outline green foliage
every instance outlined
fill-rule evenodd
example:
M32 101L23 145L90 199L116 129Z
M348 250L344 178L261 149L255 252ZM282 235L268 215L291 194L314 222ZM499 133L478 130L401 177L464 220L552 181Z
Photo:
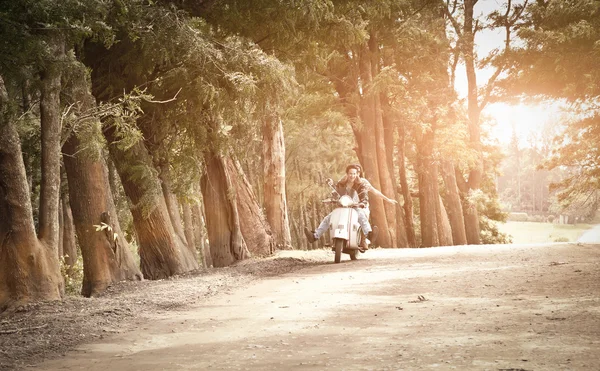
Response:
M558 147L544 167L547 169L565 167L569 168L569 176L555 184L555 189L561 190L558 197L562 210L557 211L586 209L585 213L592 215L596 209L597 192L600 188L598 168L600 157L599 147L600 139L599 123L600 71L597 66L600 59L600 2L594 0L568 1L552 0L532 3L527 10L527 22L520 28L519 35L525 44L513 54L513 65L512 70L503 85L507 92L515 94L523 93L540 96L549 99L564 99L575 104L575 112L579 119L569 124L562 135L554 145Z
M78 255L72 267L66 263L66 256L62 256L59 261L61 274L64 280L65 286L65 293L68 295L78 295L80 294L83 281L83 258L79 255Z
M498 230L496 222L506 222L508 214L502 211L495 191L484 185L481 190L471 190L465 199L465 203L469 207L476 207L480 216L479 226L482 243L488 244L501 243L510 243L510 238L507 234L503 233Z
M498 227L496 221L492 220L485 216L482 216L480 222L480 235L482 244L508 244L512 243L512 236L506 233L501 232Z
M589 116L578 120L566 126L562 135L556 138L557 149L552 154L550 158L544 164L545 168L552 170L559 168L566 169L566 173L561 180L553 183L551 189L558 190L557 199L563 213L591 218L598 209L600 196L600 145L600 107L596 105L587 106L592 112Z
M107 12L107 1L97 0L70 0L60 1L46 0L42 1L32 0L16 0L12 1L3 1L0 5L0 57L0 74L17 79L22 79L33 76L32 72L44 67L49 62L54 62L56 58L48 47L46 41L46 37L59 33L65 36L70 44L76 44L87 38L95 38L101 40L111 39L111 30L104 22Z
M574 101L579 100L586 100L600 95L600 72L597 67L597 62L600 57L600 49L597 44L600 39L600 2L593 0L553 0L549 1L531 3L528 9L528 22L519 30L519 36L526 44L515 54L515 73L507 84L513 92L535 94L540 94L550 98L561 97Z
M528 221L528 214L524 212L510 212L512 213L508 213L508 217L507 220L514 221Z

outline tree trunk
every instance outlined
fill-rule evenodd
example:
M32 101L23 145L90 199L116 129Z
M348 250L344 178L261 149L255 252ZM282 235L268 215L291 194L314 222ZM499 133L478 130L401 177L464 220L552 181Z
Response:
M182 208L184 232L186 240L187 245L194 255L197 256L196 243L194 234L194 230L192 212L190 204L184 200L184 201L180 202Z
M225 157L224 161L228 172L231 176L232 184L236 193L236 203L239 215L240 227L242 235L249 251L254 256L267 256L275 253L275 241L269 225L257 200L251 185L247 179L239 163ZM290 247L291 245L291 235L290 237Z
M375 122L373 122L375 139L377 158L377 163L379 174L380 191L385 195L392 199L396 199L396 192L392 175L394 171L390 172L390 164L393 159L388 157L388 151L386 147L386 142L383 118L383 108L380 99L381 95L376 93L368 92L366 93L372 96L373 110ZM396 234L398 224L396 216L396 206L383 201L387 226L387 230L379 230L378 245L386 247L397 247L398 245ZM369 49L371 72L371 79L379 73L379 63L380 59L379 46L374 31L371 31L368 44ZM393 144L393 131L391 139Z
M63 240L64 228L63 207L59 208L59 212L58 219L59 227L58 250L58 254L59 260L64 256L63 251ZM60 202L62 206L63 199L63 196L61 195Z
M430 247L439 246L438 226L437 223L436 210L438 202L438 198L434 191L433 183L434 181L432 172L425 165L427 161L421 161L421 164L419 172L419 193L420 211L421 233L421 247Z
M42 173L40 191L39 231L38 235L39 239L55 252L57 252L59 231L58 216L60 189L60 160L61 110L60 101L61 79L62 73L58 64L52 63L47 69L42 72L41 87L40 110L41 134L41 161ZM63 38L59 36L52 36L49 45L55 55L62 59L65 52L65 47Z
M403 199L404 219L406 230L407 242L409 247L417 247L416 235L415 233L413 215L413 203L411 194L408 183L406 172L406 167L405 163L406 159L405 150L405 143L406 139L405 134L404 124L402 123L397 126L398 134L397 154L398 158L398 170L402 195Z
M192 207L192 213L194 225L194 238L196 242L196 248L199 254L199 258L201 263L204 268L208 268L213 267L209 246L205 242L206 237L204 232L205 226L201 203L195 203Z
M177 235L182 241L186 241L186 236L183 227L183 222L181 218L179 203L176 196L172 191L170 170L168 162L164 162L160 164L159 174L159 178L161 182L161 187L169 215L171 223Z
M422 139L417 142L417 168L419 183L420 219L421 223L421 246L426 247L430 247L439 246L438 223L437 210L439 210L439 196L437 192L437 174L435 161L432 156L434 141L434 127L422 134Z
M133 256L121 230L110 190L108 175L108 170L100 153L90 153L90 148L97 148L85 144L75 135L71 135L64 145L63 150L65 154L64 161L68 179L71 205L83 260L84 274L82 289L82 295L86 297L96 296L102 293L110 284L124 280L142 280L142 275L135 263ZM101 130L96 123L90 124L98 136ZM100 226L105 224L105 229L98 231L96 226Z
M470 171L468 181L468 186L469 190L477 190L480 188L483 175L483 163L481 143L480 115L481 111L478 101L478 89L475 68L475 64L473 12L476 0L465 0L464 5L464 11L465 15L463 32L464 44L464 56L467 79L468 89L467 101L468 105L468 115L469 137L471 146L475 151L477 155L477 161L475 166ZM471 205L463 209L467 241L470 244L481 244L478 212L475 205Z
M58 257L64 257L64 262L67 267L69 274L77 261L77 247L74 221L71 208L69 203L67 197L63 197L62 201L62 253Z
M451 161L442 161L442 169L441 173L445 183L447 208L448 215L452 231L452 239L454 245L463 245L467 244L466 234L462 206L458 187L455 174L454 165Z
M141 140L125 151L116 144L116 128L112 125L104 129L104 134L108 142L110 152L120 177L125 192L131 203L130 209L132 214L134 227L138 241L142 272L145 277L151 279L161 279L193 270L198 268L198 264L184 242L176 233L173 227L162 191L160 183L152 164L152 160Z
M441 196L438 196L439 200L438 207L436 212L436 216L438 227L438 233L440 246L452 246L453 244L451 227L447 212L442 200Z
M121 183L114 161L108 156L103 155L105 163L107 167L108 176L110 188L110 194L117 213L118 219L122 227L124 227L126 232L129 236L130 241L136 239L134 230L132 224L132 216L129 207L128 201Z
M204 202L212 206L206 209L206 224L213 267L223 267L228 266L239 260L247 258L249 253L241 231L239 216L236 201L236 195L226 163L222 157L210 152L205 153L206 174L202 177L201 185Z
M294 221L298 224L298 245L297 247L303 250L308 250L311 248L311 244L309 243L304 235L304 228L308 228L310 230L314 229L305 216L305 209L306 201L305 196L303 191L300 191L299 196L299 202L298 206L297 215L298 219ZM295 158L294 160L298 178L299 184L304 184L304 175L300 168L299 159Z
M375 96L364 91L360 98L360 118L363 124L356 136L360 152L359 157L363 165L364 175L371 183L376 188L381 190L380 176L380 167L378 161L377 140L377 121L379 116L376 110ZM393 246L392 236L389 232L391 228L388 223L385 208L383 202L380 198L370 198L371 210L371 218L374 225L378 226L380 231L377 243L381 246ZM363 89L367 87L372 81L371 61L370 54L368 47L364 45L359 56L359 65L360 73Z
M395 132L394 123L391 117L391 108L388 100L385 94L380 94L379 97L382 107L383 130L384 132L385 148L388 172L392 183L392 192L388 196L393 195L394 199L398 200L398 184L394 175L395 171L394 162L394 148L395 150L394 140ZM395 222L396 240L396 247L404 247L408 246L408 240L406 227L406 223L402 206L399 202L395 207L396 223ZM404 156L398 156L398 159L404 161Z
M55 204L55 208L46 204L43 208L45 214L44 223L53 225L44 225L45 241L40 241L36 237L26 172L22 154L20 140L13 120L14 116L3 80L0 75L0 216L0 292L0 312L14 309L23 304L43 300L60 300L63 284L59 268L56 242L58 238L58 207L59 189L56 183L59 177L59 168L60 144L56 137L45 133L42 137L50 139L48 143L42 143L44 159L55 166L43 165L44 188L50 187L54 192L44 189L44 203ZM58 92L48 91L60 88L60 73L51 72L45 76L43 83L44 87L44 122L42 122L42 131L54 130L60 134L60 122L46 122L59 116L52 111L58 110ZM49 245L50 241L55 241L55 246Z
M292 249L287 206L285 183L285 148L283 130L282 124L280 119L274 115L267 117L263 127L263 150L264 172L264 197L266 214L266 218L271 228L277 249Z
M322 219L319 215L316 206L317 201L315 197L311 200L310 207L310 215L311 215L315 225L318 225ZM327 233L326 233L321 236L317 242L316 240L316 248L320 249L321 248L323 247L323 241Z
M307 215L306 210L306 200L303 191L300 194L300 207L299 214L301 223L303 227L307 227L310 230L314 230L318 227L311 223ZM312 244L307 241L306 237L303 237L301 241L302 241L302 248L308 250L312 250ZM301 228L300 236L304 236L303 228Z
M81 294L86 297L100 295L110 284L124 280L142 280L142 275L134 260L133 255L121 229L111 189L108 167L96 141L102 135L99 121L85 121L78 124L77 131L69 136L63 147L64 155L63 159L69 186L70 211L65 216L72 211L75 228L83 260L84 274ZM94 108L96 103L89 90L90 84L86 77L71 81L69 96L75 108L84 113ZM102 226L105 228L99 231L96 226Z

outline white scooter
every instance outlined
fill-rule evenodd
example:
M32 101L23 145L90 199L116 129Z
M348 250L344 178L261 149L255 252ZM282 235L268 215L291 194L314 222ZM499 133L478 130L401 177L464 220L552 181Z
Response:
M327 178L327 183L333 190L331 199L323 200L323 203L334 204L336 207L331 214L329 231L332 243L332 249L335 253L334 263L340 263L342 253L349 254L351 260L356 260L359 252L362 252L360 245L363 237L365 238L359 223L358 222L358 212L354 209L359 206L354 197L356 193L353 189L351 194L345 194L341 195L333 186L333 181Z

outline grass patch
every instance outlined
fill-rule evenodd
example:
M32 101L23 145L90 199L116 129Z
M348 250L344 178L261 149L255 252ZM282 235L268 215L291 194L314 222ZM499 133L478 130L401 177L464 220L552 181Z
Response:
M587 230L593 227L593 225L587 224L580 224L570 225L547 223L509 221L505 223L498 223L498 228L500 232L506 233L511 236L514 244L540 243L553 242L574 242Z

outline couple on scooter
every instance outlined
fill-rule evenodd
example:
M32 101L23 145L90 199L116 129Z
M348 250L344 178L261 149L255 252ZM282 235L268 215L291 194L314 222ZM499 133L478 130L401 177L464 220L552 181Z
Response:
M367 239L373 244L377 238L378 228L374 225L372 229L368 220L370 214L368 196L369 190L386 201L393 204L397 204L397 201L389 198L371 185L369 181L361 177L362 170L360 165L356 164L351 164L346 167L346 175L336 183L336 189L349 191L354 190L358 196L358 208L356 208L358 215L358 221L366 238L362 238L360 247L362 251L369 249ZM306 228L303 229L309 242L314 242L320 238L323 233L329 229L331 214L329 214L323 220L316 231L310 231ZM333 185L333 181L329 178L327 181L329 185Z

